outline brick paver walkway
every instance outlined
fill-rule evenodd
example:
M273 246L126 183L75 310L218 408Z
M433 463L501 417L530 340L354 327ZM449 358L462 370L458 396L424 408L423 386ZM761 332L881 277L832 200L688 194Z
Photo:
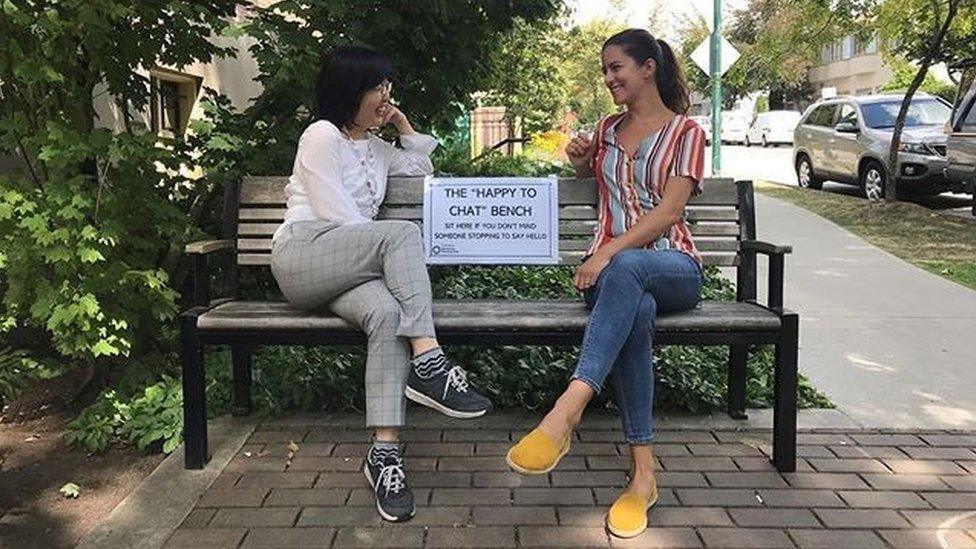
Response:
M604 514L624 484L628 460L614 417L588 418L568 456L547 476L527 478L508 471L503 456L513 438L522 435L534 420L501 414L473 423L442 420L418 413L410 416L417 428L404 430L406 468L419 505L416 517L407 523L392 526L378 518L361 466L367 439L358 416L317 421L313 416L263 422L167 543L167 547L521 547L538 546L737 547L976 547L976 433L949 432L801 431L797 473L778 474L767 461L771 434L767 431L661 430L654 447L659 463L660 502L649 514L651 529L630 541L609 537L603 527ZM299 447L290 461L288 446L292 441Z

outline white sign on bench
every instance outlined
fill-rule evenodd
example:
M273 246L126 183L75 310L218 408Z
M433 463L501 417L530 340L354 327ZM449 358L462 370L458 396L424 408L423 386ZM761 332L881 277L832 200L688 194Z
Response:
M440 178L430 177L424 183L423 227L427 264L559 264L558 181L557 177L537 178Z

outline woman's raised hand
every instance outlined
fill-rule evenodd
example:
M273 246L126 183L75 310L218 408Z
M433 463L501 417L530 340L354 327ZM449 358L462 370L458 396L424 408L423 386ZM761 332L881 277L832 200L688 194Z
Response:
M388 103L382 107L382 111L383 118L381 128L389 124L393 124L401 135L413 133L414 131L405 114L396 106Z
M580 132L570 140L566 147L566 153L570 162L577 171L589 169L595 150L594 144L590 135L584 132Z

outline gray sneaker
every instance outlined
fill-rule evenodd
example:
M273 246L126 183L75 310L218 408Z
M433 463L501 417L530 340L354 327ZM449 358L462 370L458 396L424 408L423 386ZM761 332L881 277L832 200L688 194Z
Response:
M377 511L383 519L393 522L400 522L408 520L415 515L415 506L413 494L407 485L399 447L385 448L381 449L373 446L369 451L365 461L363 471L374 492Z
M460 366L451 363L442 352L426 358L415 359L409 373L405 394L410 400L439 411L450 417L465 419L479 417L487 413L492 407L490 400L473 389L469 384L466 373Z

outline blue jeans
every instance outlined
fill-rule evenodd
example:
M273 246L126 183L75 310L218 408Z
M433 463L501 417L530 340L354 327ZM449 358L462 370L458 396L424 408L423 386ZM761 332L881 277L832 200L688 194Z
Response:
M573 377L585 383L599 394L607 377L612 374L616 400L627 442L634 444L646 444L653 439L653 402L654 382L652 340L655 319L658 313L691 309L699 303L703 275L698 264L691 256L675 250L658 251L638 249L630 249L618 253L600 274L595 285L587 290L584 295L587 305L591 310L583 339L579 361Z

